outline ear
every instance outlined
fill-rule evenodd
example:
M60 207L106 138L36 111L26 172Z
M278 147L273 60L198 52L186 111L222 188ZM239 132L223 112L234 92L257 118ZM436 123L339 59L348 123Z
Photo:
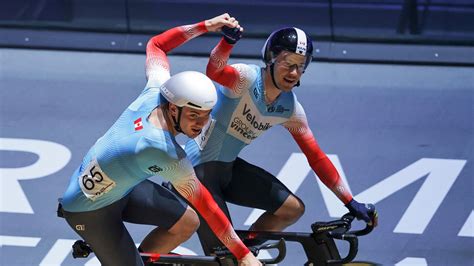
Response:
M176 116L177 114L178 109L176 105L171 103L169 103L169 111L172 116Z

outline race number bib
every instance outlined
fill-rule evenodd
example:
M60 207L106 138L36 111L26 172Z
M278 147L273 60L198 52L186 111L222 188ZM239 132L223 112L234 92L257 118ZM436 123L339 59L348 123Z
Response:
M195 138L194 139L198 146L200 150L203 150L208 141L211 134L215 125L216 121L215 119L209 119L208 123L204 126L200 134Z
M83 193L88 199L94 201L98 198L106 193L115 187L116 183L103 172L100 167L95 157L89 164L88 166L78 178L78 182Z

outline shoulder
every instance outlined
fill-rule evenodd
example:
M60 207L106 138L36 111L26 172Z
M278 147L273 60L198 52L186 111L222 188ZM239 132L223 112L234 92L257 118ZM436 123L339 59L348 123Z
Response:
M160 104L160 91L159 87L146 87L142 92L128 107L128 109L132 111L149 110L154 108Z
M260 68L255 65L240 63L236 64L232 64L231 67L233 67L238 74L237 79L235 82L235 86L230 90L224 90L223 93L227 96L232 98L236 98L240 97L253 86L260 76Z
M290 132L295 133L299 133L306 132L307 127L308 129L307 118L305 112L302 105L300 103L297 99L295 94L293 92L293 111L289 119L284 124L284 125Z
M296 94L292 92L294 105L294 110L293 115L300 116L306 116L305 113L304 109L302 105L298 100Z
M252 83L259 77L260 69L258 66L254 65L241 63L236 63L238 64L232 64L231 66L239 73L239 77L240 81L246 81L246 83Z
M279 97L281 98L280 100L287 109L289 109L289 117L294 116L296 112L297 113L301 113L300 112L302 109L302 107L293 91L289 91L291 92L283 92L281 96Z
M157 88L162 86L166 81L170 79L171 76L170 76L169 72L163 71L161 72L163 73L154 73L149 75L148 80L146 86L145 85L145 90L149 88Z
M253 64L237 63L233 64L230 65L233 67L241 73L251 76L255 76L259 70L259 67Z

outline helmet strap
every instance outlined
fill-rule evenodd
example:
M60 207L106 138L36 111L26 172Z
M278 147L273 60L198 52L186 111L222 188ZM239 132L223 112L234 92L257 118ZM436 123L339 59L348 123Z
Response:
M183 132L180 126L181 116L183 107L176 106L178 110L177 120L173 115L172 118L174 124L174 128L177 132L182 133L183 133Z
M274 68L275 64L273 61L272 64L268 67L270 67L270 70L272 81L274 85L277 89L281 91L281 90L276 83L274 75Z
M298 87L302 84L300 82L301 76L300 78L297 83L296 83L294 87ZM304 69L302 73L304 74L305 70Z

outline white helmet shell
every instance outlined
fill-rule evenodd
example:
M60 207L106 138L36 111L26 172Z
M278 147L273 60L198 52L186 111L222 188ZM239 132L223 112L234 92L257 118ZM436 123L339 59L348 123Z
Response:
M217 96L216 89L212 81L205 75L199 72L193 71L184 71L173 76L163 84L160 88L161 95L170 102L180 107L187 106L194 109L203 110L209 110L213 108L217 101Z

